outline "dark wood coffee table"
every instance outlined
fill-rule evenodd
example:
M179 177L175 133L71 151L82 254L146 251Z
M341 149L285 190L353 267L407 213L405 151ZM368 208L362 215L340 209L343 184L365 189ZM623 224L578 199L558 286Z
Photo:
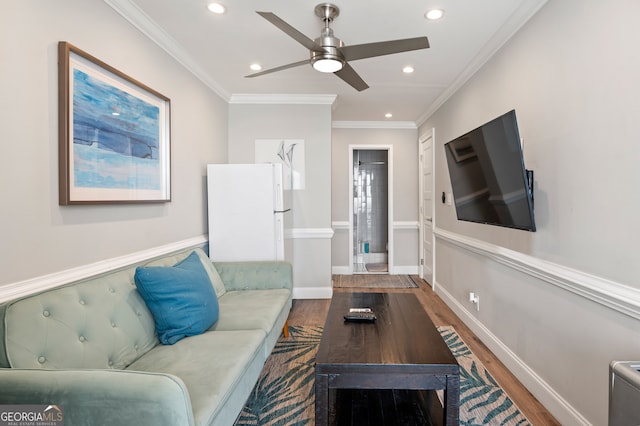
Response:
M444 390L444 404L441 417L435 422L450 425L457 425L459 416L459 365L415 295L408 293L334 293L316 359L315 374L315 403L316 425L327 425L335 420L335 391L339 389L396 389L419 390ZM371 307L378 318L374 323L361 323L345 322L343 317L351 307Z

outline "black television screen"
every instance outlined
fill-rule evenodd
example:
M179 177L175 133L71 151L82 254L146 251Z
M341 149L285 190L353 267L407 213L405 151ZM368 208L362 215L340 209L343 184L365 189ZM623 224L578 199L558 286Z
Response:
M531 231L535 231L533 208L533 173L525 170L515 111L515 109L445 144L445 150L458 220L489 224Z

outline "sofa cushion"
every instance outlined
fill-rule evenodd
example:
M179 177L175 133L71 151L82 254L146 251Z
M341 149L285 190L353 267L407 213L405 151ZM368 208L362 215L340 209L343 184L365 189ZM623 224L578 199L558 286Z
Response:
M260 329L265 331L268 334L276 323L279 316L288 303L291 292L287 289L274 289L272 290L251 290L229 291L219 299L220 311L220 319L209 329L214 330L227 330Z
M200 249L198 249L194 252L197 253L213 285L215 292L218 297L222 296L226 291L225 285L222 280L217 270L214 265L205 253Z
M220 309L220 319L210 328L217 331L226 330L261 329L266 333L265 342L265 354L269 354L275 345L285 323L291 308L291 291L287 289L272 289L270 290L251 290L229 291L219 299Z
M186 258L172 267L150 266L136 268L135 277L135 283L142 297L153 315L159 340L164 344L173 344L185 337L200 334L206 330L217 321L219 312L218 301L212 283L197 254L193 252Z
M233 331L207 332L197 336L188 337L171 346L158 345L127 368L129 370L165 373L177 376L186 384L191 400L196 425L223 424L232 424L244 404L257 380L266 359L263 348L264 342L264 332L260 330L238 330Z
M133 278L134 267L116 271L111 271L67 286L49 290L39 294L11 302L5 307L4 328L4 344L9 365L14 368L34 368L45 369L68 368L99 369L124 368L140 356L158 344L153 317L136 289Z
M171 255L165 256L146 262L142 266L161 266L168 267L174 265L185 258L192 253L195 252L198 256L210 279L213 284L216 294L219 297L223 295L226 291L226 287L221 278L219 272L202 248L197 248L194 250L181 252Z

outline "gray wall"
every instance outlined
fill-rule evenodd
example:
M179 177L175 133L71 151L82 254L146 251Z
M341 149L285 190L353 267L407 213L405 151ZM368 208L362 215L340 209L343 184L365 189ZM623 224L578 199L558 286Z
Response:
M291 139L304 140L305 154L305 189L292 192L292 203L293 229L286 237L290 241L287 259L293 263L294 277L294 298L316 298L331 297L331 173L331 108L334 97L323 104L321 98L318 105L310 103L318 100L310 96L306 104L281 104L264 101L270 97L256 96L253 104L249 101L236 103L232 100L229 109L229 163L255 163L255 139Z
M639 321L640 289L636 236L640 233L637 163L640 153L638 130L640 79L637 18L640 14L640 3L628 0L608 1L606 7L594 0L549 1L475 76L420 127L420 135L436 128L435 161L435 194L452 191L442 144L511 109L516 108L527 168L535 170L535 212L538 231L534 233L457 221L454 207L436 203L436 284L443 297L564 424L607 424L608 364L613 359L640 359ZM482 309L477 313L467 300L470 290L480 295Z
M232 105L228 116L227 104L100 0L33 1L10 0L3 2L0 23L3 39L0 51L5 60L0 70L3 153L0 157L2 208L0 212L0 289L14 283L206 234L205 164L250 161L254 138L304 139L307 144L307 190L294 200L295 277L297 287L308 293L330 290L330 266L346 264L338 234L332 243L326 236L332 221L347 221L347 185L331 183L346 181L347 144L394 144L395 170L408 170L395 175L394 221L410 223L417 220L417 133L413 130L335 129L332 142L330 106ZM612 359L638 359L640 303L635 236L640 234L636 165L640 150L636 135L640 68L636 17L640 15L640 3L631 0L602 3L594 0L567 0L548 3L486 66L421 126L419 135L436 128L436 194L451 190L442 145L455 137L513 108L517 110L527 166L536 171L536 214L538 233L530 233L456 221L452 206L436 204L436 282L439 293L564 424L606 424L608 364ZM59 40L68 41L172 99L172 202L154 205L88 206L57 206L57 88L56 47ZM417 265L418 230L404 230L396 238L396 265ZM478 313L466 302L469 290L480 294L482 308Z
M418 252L419 238L417 225L418 221L418 136L417 128L367 128L362 125L358 127L345 127L346 124L338 122L333 128L332 177L331 195L332 203L331 218L336 232L332 242L332 267L335 272L342 273L349 267L349 248L348 228L345 224L349 222L349 145L370 146L389 145L393 146L393 264L396 269L395 273L418 273Z
M0 212L0 286L195 237L206 235L206 205L205 180L207 163L225 161L227 154L227 104L100 0L67 0L63 1L10 0L2 3L0 17L2 67L0 71L1 95L0 100L2 152L0 156L0 190L2 201ZM81 206L58 206L57 41L67 41L163 94L171 99L172 202L146 205Z

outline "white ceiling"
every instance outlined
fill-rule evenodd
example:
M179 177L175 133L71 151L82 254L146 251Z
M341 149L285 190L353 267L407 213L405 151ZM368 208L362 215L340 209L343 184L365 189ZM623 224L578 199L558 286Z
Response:
M320 73L305 65L254 78L243 78L252 72L248 66L256 61L267 69L309 58L308 50L254 11L264 11L274 13L311 39L319 37L323 23L314 13L314 7L321 1L263 0L218 0L228 8L224 15L214 15L207 10L208 0L104 0L111 6L178 60L227 101L231 101L234 95L272 94L287 95L336 94L337 98L333 121L396 121L420 123L458 88L544 4L547 0L395 0L335 0L334 4L340 8L340 14L331 25L336 36L349 45L424 36L428 37L431 48L349 62L371 88L358 92L334 75ZM425 20L424 13L434 7L446 9L444 18L436 22ZM403 74L402 67L410 65L415 68L414 74ZM390 119L383 117L388 111L394 115Z

